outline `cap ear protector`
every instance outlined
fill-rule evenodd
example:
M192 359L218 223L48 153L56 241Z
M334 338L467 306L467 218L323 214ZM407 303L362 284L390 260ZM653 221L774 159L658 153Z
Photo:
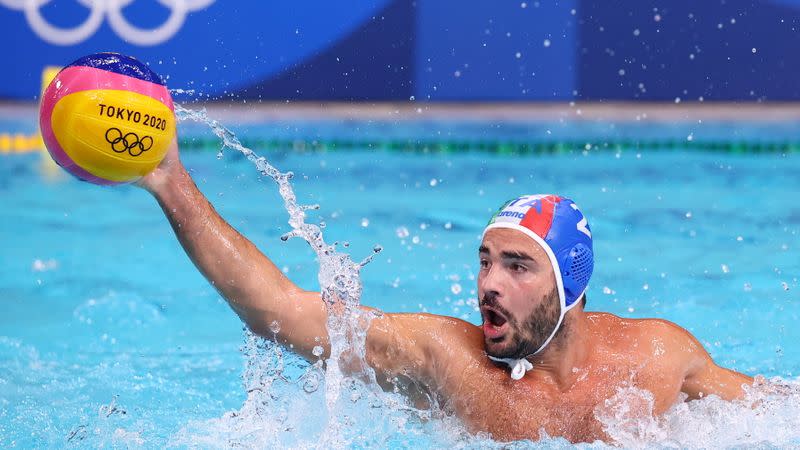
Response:
M576 304L585 291L589 280L593 271L593 252L591 248L582 243L578 243L569 251L560 265L563 268L561 272L565 294L565 298L570 302L565 302L567 308L571 308L575 304Z

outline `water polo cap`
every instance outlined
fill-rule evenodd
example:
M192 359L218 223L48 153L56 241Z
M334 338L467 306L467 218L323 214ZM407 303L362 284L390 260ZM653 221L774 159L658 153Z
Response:
M510 228L524 233L540 245L547 255L553 268L560 302L560 316L556 326L548 338L534 354L539 353L548 345L562 324L565 313L578 304L585 291L593 270L593 252L591 231L586 219L572 200L554 195L539 195L522 196L507 202L493 215L484 231L484 235L489 230L495 228ZM525 360L491 358L512 365L512 377L518 379L533 366Z

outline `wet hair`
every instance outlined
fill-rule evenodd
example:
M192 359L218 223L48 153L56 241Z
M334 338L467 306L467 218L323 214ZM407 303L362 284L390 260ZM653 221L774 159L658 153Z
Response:
M583 295L582 303L582 307L585 308L587 303L587 297L585 293Z

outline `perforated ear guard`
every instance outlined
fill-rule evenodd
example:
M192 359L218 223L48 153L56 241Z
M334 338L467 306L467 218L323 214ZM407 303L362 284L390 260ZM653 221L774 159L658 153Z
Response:
M578 300L585 290L593 271L594 261L592 249L582 243L578 243L568 252L561 262L563 284L565 292L565 298L570 300L566 305L568 308Z

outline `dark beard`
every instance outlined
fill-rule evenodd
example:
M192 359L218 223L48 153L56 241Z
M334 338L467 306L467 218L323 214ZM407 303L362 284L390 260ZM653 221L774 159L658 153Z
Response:
M511 341L506 350L498 354L488 354L496 358L507 358L520 359L534 354L548 338L558 323L560 312L560 301L557 289L553 289L539 304L523 322L521 327L517 319L509 314L498 305L493 298L485 298L483 302L496 308L505 315L513 332L511 336ZM563 325L556 333L551 343L557 338L563 328Z

